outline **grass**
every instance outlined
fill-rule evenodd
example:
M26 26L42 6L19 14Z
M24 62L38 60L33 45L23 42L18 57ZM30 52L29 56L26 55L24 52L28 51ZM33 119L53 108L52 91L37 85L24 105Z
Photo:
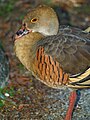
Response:
M25 68L23 64L21 63L18 64L18 69L20 70L24 70Z
M10 97L13 97L15 95L15 91L13 87L9 88L11 89L6 89L0 88L0 107L3 107L5 104L5 102L7 99L7 97L3 94L8 93Z

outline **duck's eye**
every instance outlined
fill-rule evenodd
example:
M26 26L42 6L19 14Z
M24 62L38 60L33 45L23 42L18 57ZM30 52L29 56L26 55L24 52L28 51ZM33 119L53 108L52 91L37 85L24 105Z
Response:
M38 19L36 18L34 18L30 20L32 21L30 22L34 23L38 21Z

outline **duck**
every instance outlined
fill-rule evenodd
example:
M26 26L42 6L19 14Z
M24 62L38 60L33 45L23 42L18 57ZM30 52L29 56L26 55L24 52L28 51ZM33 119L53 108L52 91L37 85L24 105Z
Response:
M64 25L59 25L58 17L54 10L50 7L46 5L41 5L28 12L27 14L24 18L22 22L21 28L16 32L14 39L14 47L15 53L18 58L23 65L30 71L35 78L39 80L46 85L50 87L55 89L68 88L72 89L69 100L69 106L64 120L70 120L72 119L72 115L77 101L78 94L78 90L85 89L89 89L90 87L90 34L88 29L88 32L84 31L78 28Z

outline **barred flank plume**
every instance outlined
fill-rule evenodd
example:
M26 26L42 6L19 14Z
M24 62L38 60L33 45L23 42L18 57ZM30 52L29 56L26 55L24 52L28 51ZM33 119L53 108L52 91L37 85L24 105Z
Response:
M79 74L75 76L71 76L70 79L71 82L69 84L70 87L79 88L90 88L90 67L88 67L85 71L80 74Z

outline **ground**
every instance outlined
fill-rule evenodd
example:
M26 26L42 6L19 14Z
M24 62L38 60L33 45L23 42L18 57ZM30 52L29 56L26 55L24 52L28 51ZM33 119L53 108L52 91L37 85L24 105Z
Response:
M27 12L38 4L42 1L35 2L34 0L28 1L30 0L20 1L22 0L16 1L12 0L0 0L0 39L2 42L7 55L8 55L10 63L10 71L9 86L11 86L7 88L5 88L9 90L12 86L13 91L13 95L9 96L11 97L9 98L17 104L14 105L9 102L5 102L4 106L0 108L0 120L12 120L13 117L13 120L63 120L68 106L69 100L70 89L64 89L58 90L50 88L35 79L24 67L19 61L16 57L15 55L13 45L14 47L13 40L13 36L18 29L20 28L22 19ZM70 9L66 11L65 7L62 9L59 15L62 15L62 20L61 24L67 24L78 27L82 29L84 29L90 26L90 6L89 4L85 4L78 8L73 8L71 11ZM74 112L72 120L90 120L90 90L81 90L81 97L77 107ZM60 8L60 6L59 5L56 10L60 10L58 7ZM24 81L24 82L21 81L25 80Z

